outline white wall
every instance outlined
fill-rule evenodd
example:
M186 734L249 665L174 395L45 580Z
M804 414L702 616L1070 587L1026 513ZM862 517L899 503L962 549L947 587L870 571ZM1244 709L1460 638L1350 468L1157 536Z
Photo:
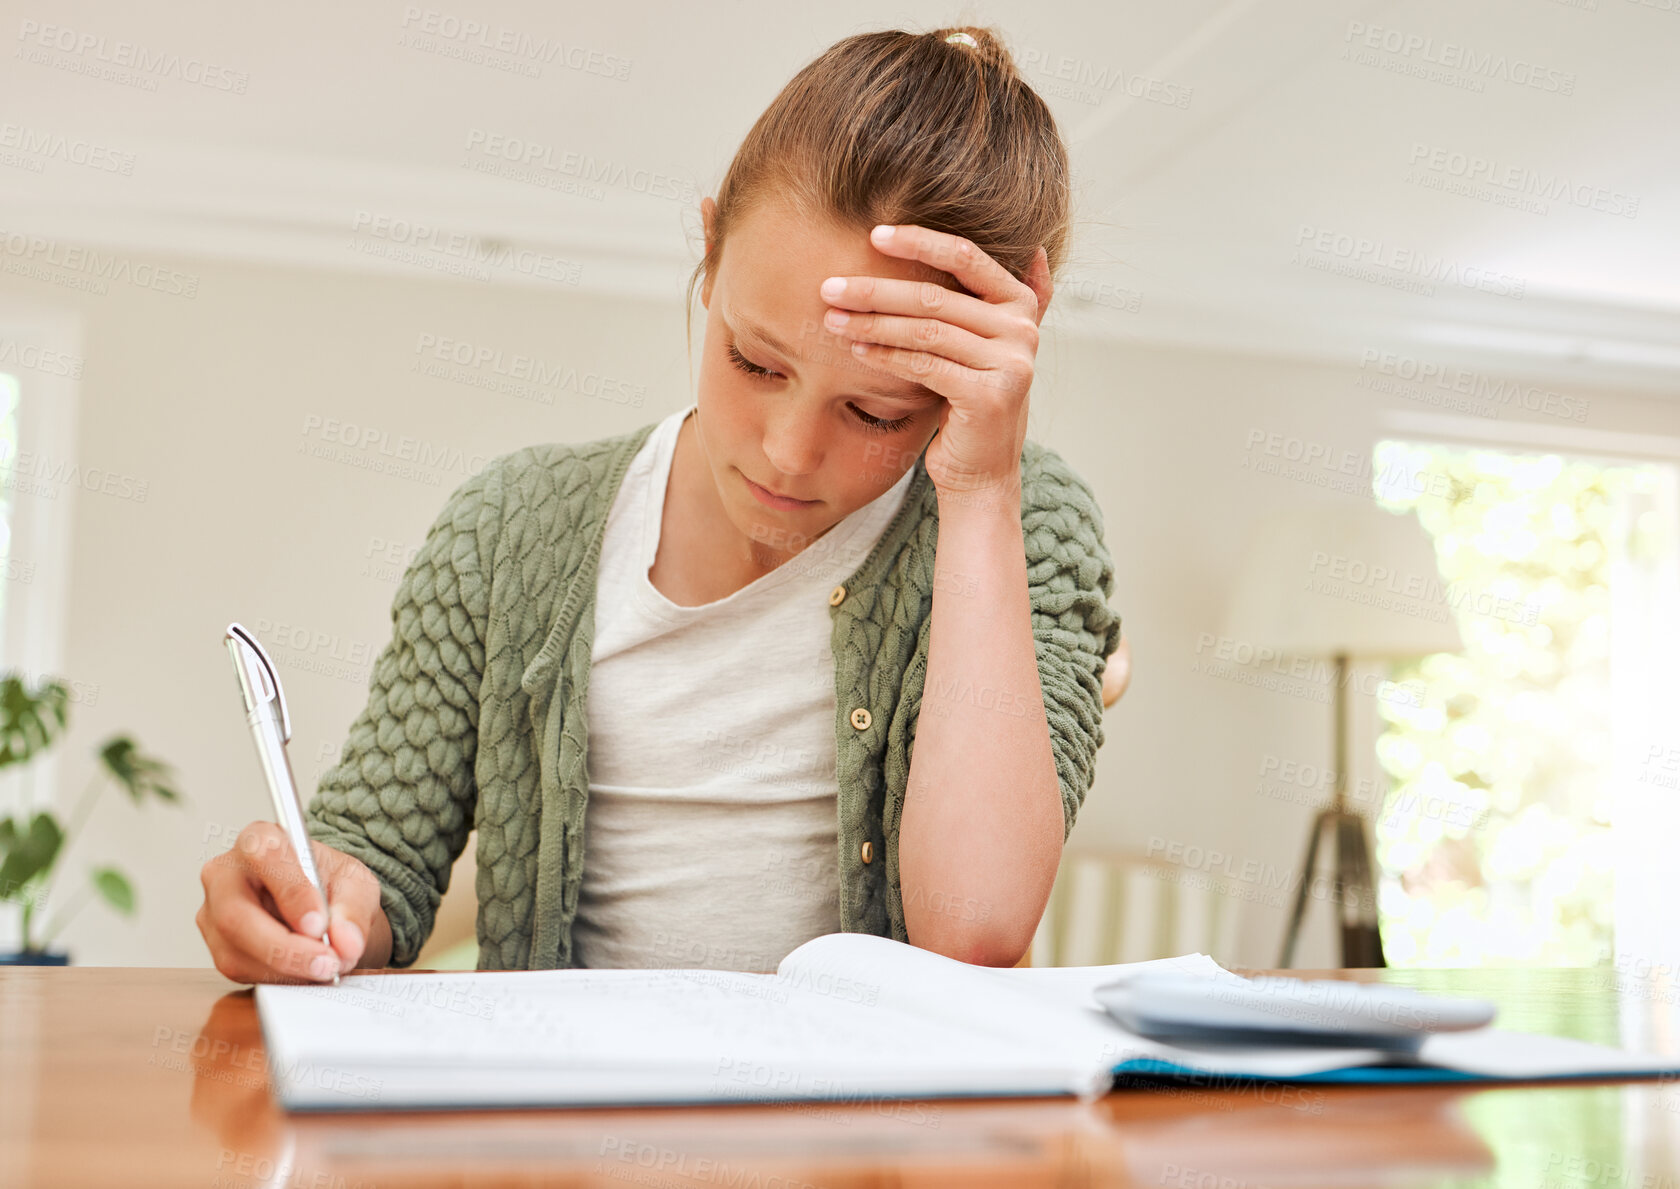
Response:
M314 653L275 647L293 717L292 759L307 797L365 700L369 665L386 640L402 549L418 546L443 501L479 459L543 440L581 440L620 432L678 407L687 386L681 311L540 296L471 283L375 280L184 260L170 263L201 278L195 299L113 286L107 295L77 297L7 275L3 291L22 300L73 306L83 317L85 363L76 461L146 482L145 502L81 490L76 499L63 675L97 687L91 706L73 706L58 802L66 814L94 772L93 748L114 731L132 732L146 749L174 763L188 806L133 808L112 788L70 850L51 900L63 904L87 863L113 861L134 879L141 909L131 924L96 903L81 909L62 937L79 963L207 965L208 957L193 920L201 896L198 869L244 822L270 814L221 636L228 622L285 624L329 639ZM421 333L467 339L646 387L642 410L563 392L547 406L413 372ZM299 453L310 414L388 430L392 452L404 434L465 457L429 485ZM397 564L369 556L376 540L398 543Z
M193 299L114 285L106 295L80 294L10 275L0 276L0 298L80 316L85 363L75 460L147 483L145 502L82 490L75 503L63 676L98 686L97 702L78 707L62 754L59 802L66 812L92 774L94 745L119 730L175 765L187 806L130 808L113 789L67 857L54 900L62 904L87 863L113 861L135 879L139 919L125 922L97 903L83 909L62 937L80 964L208 965L193 918L202 896L197 871L242 823L269 813L220 637L229 620L300 627L329 641L312 654L276 647L294 718L293 760L307 796L365 699L368 665L384 643L402 548L415 546L465 469L439 470L433 486L301 453L306 417L335 418L429 443L485 458L540 440L588 440L654 421L690 399L681 309L436 279L371 278L184 259L162 262L200 278ZM1255 796L1263 757L1329 761L1328 707L1193 672L1200 635L1220 632L1225 587L1257 517L1296 502L1345 498L1244 466L1253 430L1368 452L1381 409L1426 407L1358 387L1359 360L1318 364L1072 341L1052 332L1043 347L1030 436L1059 450L1098 490L1117 567L1116 596L1135 658L1133 687L1110 716L1096 784L1074 835L1076 844L1147 847L1153 837L1212 848L1280 870L1296 863L1312 807ZM417 373L421 333L461 339L646 387L641 409L566 391L547 406ZM1589 427L1680 434L1680 407L1661 400L1548 384L1590 399ZM1240 946L1219 958L1234 964L1272 964L1285 915L1280 907L1246 904ZM1314 940L1299 955L1303 964L1329 961L1328 945ZM398 562L372 557L376 540L397 543ZM338 676L310 669L338 657L352 662Z

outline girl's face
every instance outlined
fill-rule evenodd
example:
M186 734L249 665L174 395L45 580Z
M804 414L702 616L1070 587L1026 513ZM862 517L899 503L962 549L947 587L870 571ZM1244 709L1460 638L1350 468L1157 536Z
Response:
M828 330L819 286L827 277L866 275L929 281L959 289L953 277L929 266L880 253L870 243L866 232L798 221L777 205L760 205L734 224L718 266L701 291L708 314L698 389L697 437L727 517L757 551L791 557L852 512L884 494L915 462L938 428L944 398L920 385L863 364L850 350L850 340ZM796 507L775 507L755 495L752 484L808 502ZM710 196L701 204L709 244L716 207Z

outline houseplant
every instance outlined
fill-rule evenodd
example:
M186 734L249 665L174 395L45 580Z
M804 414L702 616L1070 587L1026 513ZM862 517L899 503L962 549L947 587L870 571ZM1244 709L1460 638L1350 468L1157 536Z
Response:
M120 870L109 866L91 868L80 898L72 897L72 906L55 914L37 939L35 913L47 903L55 867L70 838L80 829L107 783L116 783L138 805L151 796L170 803L179 801L168 765L141 753L135 741L120 734L107 739L96 752L100 767L72 813L68 826L62 826L53 811L23 811L0 819L0 899L21 905L21 948L0 954L0 965L66 965L69 953L46 948L92 892L122 914L133 915L135 901L132 886ZM31 692L18 674L10 673L0 679L0 772L26 764L49 748L67 728L69 689L64 683L47 677Z

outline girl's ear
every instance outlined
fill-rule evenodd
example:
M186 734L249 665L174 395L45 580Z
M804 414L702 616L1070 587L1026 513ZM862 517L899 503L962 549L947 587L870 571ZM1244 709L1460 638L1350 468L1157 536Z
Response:
M1049 273L1046 249L1041 244L1038 248L1032 264L1027 271L1024 281L1034 292L1038 300L1038 306L1035 321L1041 324L1052 295L1053 288Z
M701 207L704 229L705 253L709 258L714 242L714 231L717 207L714 197L708 196L702 200ZM716 269L708 268L701 289L702 306L709 310L709 299Z
M701 201L701 211L703 219L705 250L709 255L714 239L714 228L716 217L717 205L713 197L707 196Z

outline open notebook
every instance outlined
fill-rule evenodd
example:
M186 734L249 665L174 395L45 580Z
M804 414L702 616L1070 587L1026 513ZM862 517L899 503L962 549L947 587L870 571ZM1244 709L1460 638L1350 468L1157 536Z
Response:
M1353 1081L1565 1078L1680 1074L1680 1058L1660 1058L1559 1038L1488 1029L1430 1038L1416 1059L1365 1049L1195 1049L1150 1042L1123 1029L1096 1004L1091 988L1148 966L1215 975L1222 969L1205 954L1127 965L1009 970L974 966L867 933L821 935L790 952L774 974L678 969L349 975L338 987L259 984L255 993L273 1084L283 1106L292 1110L468 1108L1039 1095L1098 1096L1121 1074Z

